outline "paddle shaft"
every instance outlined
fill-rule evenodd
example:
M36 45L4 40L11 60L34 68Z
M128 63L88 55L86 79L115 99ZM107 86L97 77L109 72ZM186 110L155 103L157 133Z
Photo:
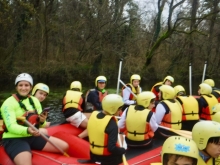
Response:
M189 92L191 96L192 94L192 67L190 62L189 64Z
M50 140L47 136L42 133L33 125L23 117L17 117L17 120L21 120L30 127L36 131L38 131L40 134L40 136L52 145L59 151L64 155L68 157L70 156L65 152L58 146Z
M170 128L162 126L159 125L158 127L163 129L171 131L185 137L190 138L192 137L192 132L184 130L177 130ZM121 119L121 116L114 116L118 119Z
M120 83L131 92L132 95L137 98L137 94L136 96L129 87L121 80L119 80Z
M117 94L119 94L119 90L120 82L119 82L121 75L122 61L122 59L120 59L119 68L118 76L117 87Z
M123 153L122 157L123 163L124 165L128 165L125 155ZM118 139L120 147L122 147L121 138L119 133L118 135Z
M204 66L202 79L202 84L205 78L206 69L207 65L207 61L205 61Z

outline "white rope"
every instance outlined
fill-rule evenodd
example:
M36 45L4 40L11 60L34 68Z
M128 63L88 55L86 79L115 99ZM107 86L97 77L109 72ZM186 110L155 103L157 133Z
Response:
M35 154L43 157L55 162L58 164L65 165L81 165L79 164L70 164L59 161L53 158L40 153L33 151L31 152Z

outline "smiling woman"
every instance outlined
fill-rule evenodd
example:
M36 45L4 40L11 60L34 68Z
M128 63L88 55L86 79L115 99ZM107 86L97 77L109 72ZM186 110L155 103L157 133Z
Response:
M33 85L33 81L32 76L26 73L21 73L23 74L19 74L15 80L15 84L17 93L6 99L2 105L1 110L2 117L4 122L4 132L2 137L3 141L3 145L6 152L16 165L21 165L19 164L28 165L32 165L31 158L32 158L31 149L46 151L51 152L59 152L52 144L46 141L40 135L39 131L27 126L23 123L17 120L20 116L26 117L26 120L30 120L35 123L35 127L44 127L46 123L46 119L43 115L39 115L42 111L41 105L38 99L34 97L29 95ZM58 146L65 152L68 148L68 144L61 140L51 136L49 139L50 141Z

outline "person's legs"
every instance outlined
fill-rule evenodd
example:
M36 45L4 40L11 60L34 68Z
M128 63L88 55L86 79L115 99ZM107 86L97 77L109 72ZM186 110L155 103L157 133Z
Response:
M3 145L6 152L11 159L12 160L13 160L16 165L31 165L32 163L31 157L32 158L31 150L28 138L20 138L16 139L16 138L14 139L3 139Z
M82 113L87 117L85 118L89 119L92 113L93 112L89 113Z
M87 128L88 120L86 117L81 123L79 126L82 128Z
M30 152L26 151L22 152L15 156L14 161L15 164L18 165L32 165L32 154Z
M67 151L69 147L68 143L67 143L64 141L55 137L50 136L49 139L49 140L57 146L63 151L65 152ZM59 153L60 151L51 144L52 143L47 142L43 149L42 150L42 151L53 152Z
M88 136L88 132L86 128L85 130L78 135L79 138L84 138Z
M80 138L84 138L88 136L88 134L87 129L84 128L87 128L88 120L86 116L81 112L80 111L76 113L72 116L66 119L69 123L70 121L70 124L78 128L79 127L86 129L77 136Z
M85 117L83 121L81 122L80 127L84 128L87 128L88 121L89 120ZM77 136L80 138L84 138L88 136L88 132L87 129L85 129L85 130Z

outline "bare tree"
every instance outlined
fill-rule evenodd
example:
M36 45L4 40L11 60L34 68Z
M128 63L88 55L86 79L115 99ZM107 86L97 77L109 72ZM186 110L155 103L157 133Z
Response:
M171 0L170 4L169 5L169 13L167 23L167 29L164 33L159 36L161 29L161 21L160 23L161 17L165 3L167 3L167 0L162 0L164 1L158 0L158 10L155 32L155 34L153 38L152 42L147 50L146 55L146 61L145 66L148 66L151 62L151 60L154 54L157 49L161 44L163 41L170 37L177 27L178 27L180 19L176 19L173 24L172 21L173 23L172 19L173 13L176 8L185 2L185 0L182 0L175 4L174 5L174 0Z

